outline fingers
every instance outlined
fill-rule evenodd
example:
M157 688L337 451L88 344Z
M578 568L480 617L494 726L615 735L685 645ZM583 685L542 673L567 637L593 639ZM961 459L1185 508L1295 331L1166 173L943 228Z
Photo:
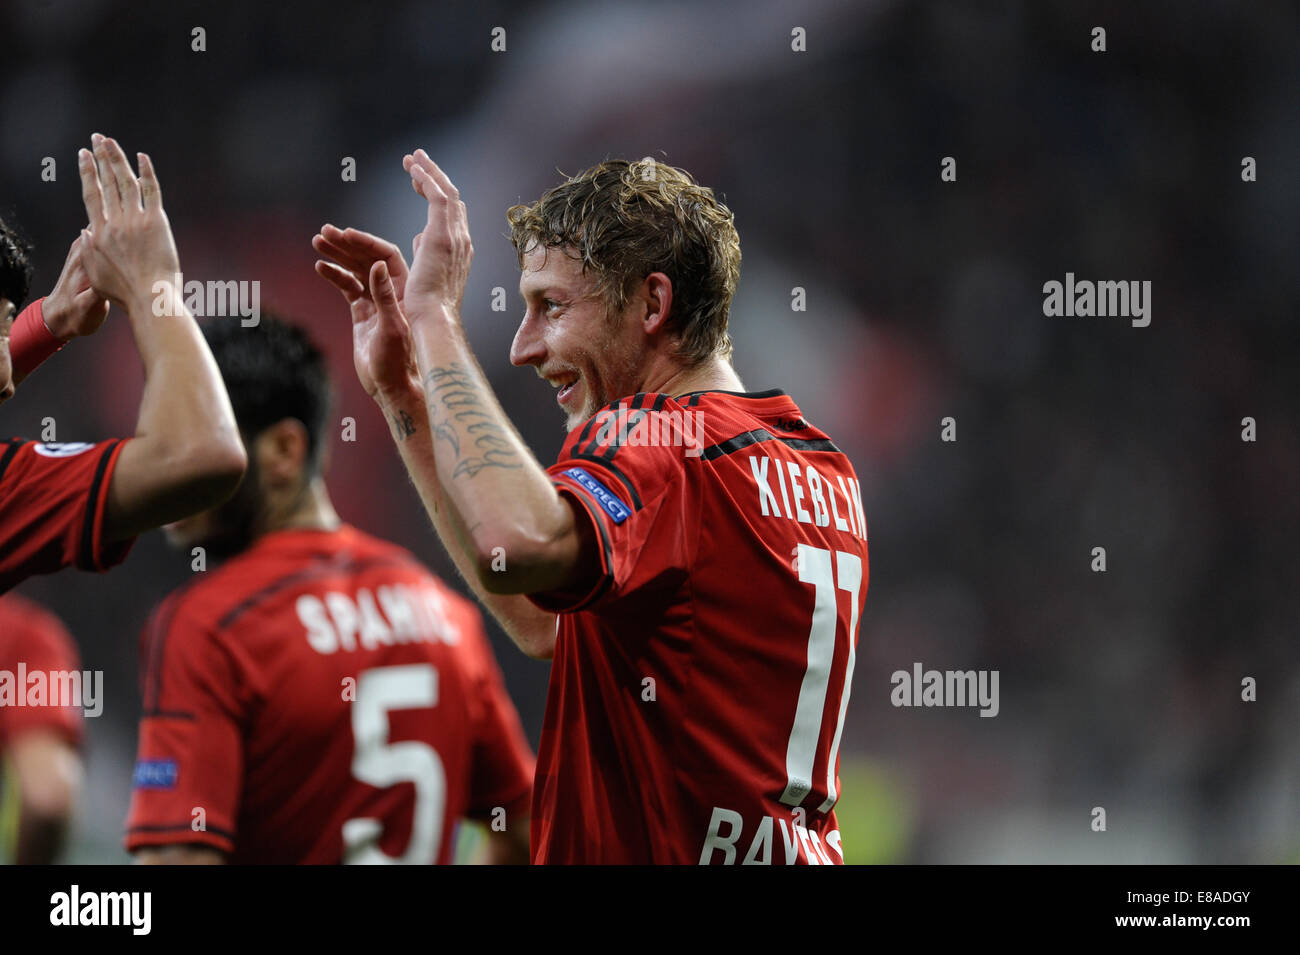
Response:
M452 234L467 229L467 211L464 202L459 199L459 192L452 182L423 149L419 149L403 158L403 166L411 176L413 189L429 202L428 224L446 229Z
M136 153L141 175L138 181L121 147L112 139L97 133L92 135L93 151L82 149L78 151L78 169L82 184L83 203L92 228L125 211L161 208L161 188L151 160L146 154Z
M104 212L106 220L116 218L123 210L122 189L117 180L117 170L111 162L106 138L99 134L93 134L92 139L95 157L99 170L104 201Z
M370 272L371 299L376 303L380 329L385 334L405 338L409 333L410 327L401 307L399 295L385 264L382 260L375 263Z
M83 148L78 151L78 169L82 187L82 196L88 219L93 228L105 221L103 195L95 159L89 150Z
M107 311L109 303L91 288L87 287L73 297L74 308L79 312L91 312L97 305L103 311Z
M331 258L354 274L361 283L368 283L370 270L376 259L385 261L399 298L403 295L408 268L399 248L393 243L361 230L350 228L343 230L327 223L312 241L313 247L319 254Z
M80 235L71 243L62 275L66 277L72 289L81 292L90 289L90 281L83 256L84 248L82 237Z
M116 141L110 138L105 138L104 143L110 166L116 179L119 193L124 211L138 211L141 207L141 201L139 183L124 152Z
M86 247L83 238L80 234L71 244L65 265L56 289L65 284L70 291L71 313L78 317L78 334L88 334L96 330L107 314L109 307L108 300L93 288L83 255Z
M140 173L139 184L142 204L145 211L162 208L161 187L150 157L144 153L137 153L137 162Z
M326 240L320 233L312 238L312 247L319 254L332 259L360 277L366 275L366 270L360 267L358 258L352 254L349 249Z
M403 158L403 167L406 172L412 176L412 186L415 191L423 196L415 176L413 170L417 165L413 155L407 153Z
M414 154L408 154L403 157L403 168L411 175L413 188L426 199L431 201L437 197L458 199L458 193L453 185L422 149L418 149Z
M451 181L421 148L403 158L403 166L411 177L412 188L426 200L428 207L426 223L421 236L413 241L413 248L420 261L413 266L419 274L418 285L422 294L444 295L459 306L472 254L465 204L459 199L459 192Z
M391 321L400 317L400 309L398 296L385 262L381 260L374 263L369 272L369 283L372 300L376 303L381 316L386 321Z
M407 270L407 266L400 250L395 244L361 230L350 228L343 230L327 223L313 244L317 251L329 255L342 264L352 269L363 280L368 274L370 266L377 258L387 261L391 275L400 287Z
M338 245L367 250L371 261L376 258L390 259L394 257L401 258L401 252L395 244L367 232L354 228L340 229L330 223L322 227L321 234L326 240Z
M446 194L433 178L426 168L422 165L412 156L404 156L403 165L412 178L412 186L415 191L428 201L432 202L436 198L446 198Z
M107 316L110 306L109 302L91 288L87 288L73 297L72 302L74 313L82 317L82 321L84 330L82 334L94 333Z
M314 264L316 272L322 277L338 288L350 305L365 294L365 288L352 273L331 262L318 261Z
M433 178L419 164L413 164L410 170L413 188L428 201L428 213L425 225L445 229L451 221L452 205Z
M427 175L436 183L443 194L454 200L459 200L459 191L446 175L423 149L417 149L411 156L413 164L424 170Z

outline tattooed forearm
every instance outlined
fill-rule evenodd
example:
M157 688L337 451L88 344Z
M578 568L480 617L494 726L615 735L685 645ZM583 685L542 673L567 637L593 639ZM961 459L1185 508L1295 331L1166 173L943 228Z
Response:
M431 426L435 438L443 439L451 445L454 458L459 459L460 449L460 442L454 428L450 424L442 423L433 423Z
M398 409L391 417L395 437L399 442L404 441L415 433L416 428L414 419L404 410Z
M457 361L448 365L431 369L425 377L424 385L430 425L435 438L444 440L450 445L455 466L451 477L473 476L488 467L519 468L522 464L507 431L491 414L473 374L469 372Z

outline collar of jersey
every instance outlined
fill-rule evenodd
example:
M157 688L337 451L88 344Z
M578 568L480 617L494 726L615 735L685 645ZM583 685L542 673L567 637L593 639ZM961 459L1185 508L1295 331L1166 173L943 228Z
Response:
M683 398L697 395L714 394L728 395L745 398L758 399L783 396L787 394L781 389L773 389L757 392L743 392L711 389L686 393L674 397Z

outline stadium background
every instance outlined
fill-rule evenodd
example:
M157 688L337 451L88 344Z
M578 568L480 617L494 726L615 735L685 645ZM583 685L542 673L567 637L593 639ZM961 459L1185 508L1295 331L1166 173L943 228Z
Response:
M259 280L263 303L309 326L329 352L338 383L337 419L356 418L356 442L332 441L331 491L343 519L408 547L453 580L377 413L354 383L346 313L336 293L313 274L309 239L322 222L360 226L408 245L424 216L400 166L401 153L423 144L463 191L477 250L464 312L471 339L509 414L546 464L563 439L550 387L505 358L521 310L503 210L606 156L657 156L713 187L735 211L745 261L731 322L738 370L750 389L784 387L856 462L871 536L871 579L844 742L841 820L850 861L1295 861L1300 844L1297 492L1296 364L1300 237L1297 8L1285 3L1076 4L827 2L239 4L56 2L1 4L0 199L38 245L35 295L48 290L82 219L74 152L96 130L155 157L187 279ZM149 534L121 569L105 577L65 573L20 588L61 615L108 686L104 716L89 722L88 781L70 859L123 862L120 840L133 756L137 635L152 604L190 575L189 560ZM64 442L131 433L142 381L125 317L116 313L98 337L72 345L0 411L3 432L36 438L49 415ZM918 662L939 669L999 669L1001 714L890 706L890 674ZM1151 280L1154 318L1146 329L1122 319L1044 318L1041 285L1070 271L1080 278ZM495 649L535 746L545 697L547 666L524 658L494 629ZM1108 833L1090 832L1091 807L1107 808ZM1258 679L1259 702L1240 701L1242 677ZM958 181L940 182L942 156L957 158ZM1107 547L1108 572L1090 571L1092 547ZM507 53L489 51L492 27L506 27ZM1259 182L1241 181L1244 155L1258 159ZM958 441L939 441L942 417L957 419ZM792 27L807 28L807 53L791 52ZM356 157L358 182L340 181L344 156ZM1107 28L1107 53L1089 50L1096 25ZM190 50L191 27L205 27L207 52ZM57 182L40 181L44 156L57 158ZM1245 415L1258 420L1257 443L1239 437ZM807 312L791 311L792 287L807 289ZM490 310L493 287L507 289L508 310Z

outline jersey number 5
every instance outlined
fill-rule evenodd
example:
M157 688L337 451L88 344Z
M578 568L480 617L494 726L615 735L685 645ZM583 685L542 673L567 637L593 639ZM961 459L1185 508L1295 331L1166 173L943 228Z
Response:
M342 829L345 864L434 864L440 850L446 793L445 770L439 755L429 744L418 741L389 742L389 710L436 707L438 699L438 672L431 663L375 668L359 674L355 701L352 705L352 724L354 739L353 776L360 781L382 789L404 782L414 783L416 796L411 835L405 851L399 858L382 853L378 845L383 827L379 819L355 818L345 822Z
M800 543L797 549L798 578L814 587L814 604L807 651L807 665L800 689L792 731L788 741L786 758L787 784L780 801L785 805L798 806L811 790L815 761L821 746L822 727L837 639L837 589L850 594L850 617L847 638L848 654L835 727L827 761L826 798L817 808L825 814L837 802L836 765L855 661L855 643L862 572L861 557L842 551L834 551L835 565L833 570L831 551Z

